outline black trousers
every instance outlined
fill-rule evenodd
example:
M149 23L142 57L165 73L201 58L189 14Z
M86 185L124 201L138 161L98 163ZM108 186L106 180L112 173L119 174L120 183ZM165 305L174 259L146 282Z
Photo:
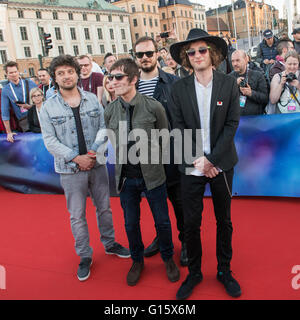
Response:
M181 242L184 242L184 217L182 199L181 189L181 185L180 180L179 182L173 185L169 186L167 186L167 191L168 197L173 207L176 218L177 225L177 229L179 233L178 237Z
M187 251L189 263L188 266L190 274L197 274L201 272L202 252L202 248L200 232L203 208L203 197L205 190L205 185L209 182L211 191L217 225L217 249L216 251L218 264L217 269L224 272L230 270L230 264L232 257L232 233L233 231L231 219L231 197L228 190L228 187L232 193L233 169L226 172L220 172L217 177L211 179L204 176L200 177L182 174L181 178L182 196L184 216L184 222L185 240L187 247ZM226 175L228 186L226 185L224 174Z

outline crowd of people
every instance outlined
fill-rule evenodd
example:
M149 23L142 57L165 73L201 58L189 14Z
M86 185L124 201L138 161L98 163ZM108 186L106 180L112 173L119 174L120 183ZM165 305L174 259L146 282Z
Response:
M300 28L293 30L294 41L286 38L277 39L270 30L265 30L263 42L259 46L257 61L253 61L244 50L234 50L229 39L210 35L202 29L191 29L186 40L172 44L170 48L160 48L154 39L146 36L138 39L133 48L134 56L118 60L112 53L106 54L102 70L88 54L77 57L62 55L54 58L48 69L39 69L38 74L39 85L29 79L22 79L16 62L10 61L4 67L8 82L1 91L1 102L2 132L6 133L8 142L13 143L18 131L41 133L46 147L54 157L55 170L58 174L66 197L76 252L80 259L77 276L80 281L88 280L90 273L93 251L89 243L89 234L86 219L86 196L90 195L96 208L98 226L106 253L132 259L132 265L127 274L127 285L136 286L144 270L144 257L150 257L160 252L169 281L174 282L180 280L180 270L173 258L174 250L167 198L171 202L176 218L178 237L181 244L180 265L188 267L189 272L176 294L177 299L187 299L202 280L202 247L200 234L205 186L210 185L217 224L217 277L231 297L241 296L241 287L231 272L232 244L231 200L232 196L233 169L238 160L234 142L234 137L239 124L240 116L279 113L300 113L300 91L299 60ZM197 130L201 129L201 154L191 161L182 153L182 164L177 164L174 157L175 143L170 139L171 158L169 163L156 162L144 163L134 140L128 138L134 129L140 129L148 133L152 130L170 130L177 129L184 135L186 130L191 131L191 139L182 139L183 151L189 142L194 155L198 149ZM116 156L115 172L116 184L124 214L126 232L129 244L129 250L116 242L109 199L109 185L107 167L98 158L99 149L106 149L106 129L115 137L111 137ZM149 247L144 248L140 226L140 202L143 193L146 197L153 216L156 235ZM149 145L148 154L150 160L153 141L159 148L159 154L164 152L159 138L148 134L142 143ZM138 160L132 162L132 153Z

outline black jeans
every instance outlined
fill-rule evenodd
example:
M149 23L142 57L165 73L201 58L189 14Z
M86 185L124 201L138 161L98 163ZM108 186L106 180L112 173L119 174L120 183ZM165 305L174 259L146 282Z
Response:
M190 274L197 274L201 272L202 247L201 242L200 230L202 218L203 204L203 198L206 183L209 183L211 191L217 225L217 251L218 271L226 271L230 270L230 264L232 256L232 233L233 231L231 219L231 198L225 180L223 172L220 172L217 177L211 179L204 176L200 177L189 175L181 175L182 189L182 194L184 217L185 241L187 245L187 251L189 263L188 266ZM233 169L225 173L230 191L232 193Z
M125 222L125 227L129 243L129 246L132 260L135 261L142 262L144 257L144 246L142 240L140 225L140 210L141 194L144 193L148 202L155 221L155 226L159 239L159 246L162 259L166 261L173 257L173 248L171 224L168 213L167 194L165 183L155 189L147 190L145 184L144 179L128 178L127 177L120 195L121 204L124 212Z

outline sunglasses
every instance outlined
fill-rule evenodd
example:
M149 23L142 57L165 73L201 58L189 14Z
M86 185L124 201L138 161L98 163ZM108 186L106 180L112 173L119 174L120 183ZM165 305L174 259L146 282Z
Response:
M125 76L128 76L128 74L109 74L107 77L109 81L113 81L114 77L117 81L121 81Z
M156 51L147 51L145 52L136 52L135 55L137 58L142 59L145 54L148 58L154 57L153 56Z
M80 64L80 68L86 67L86 68L90 66L90 64Z
M209 46L207 47L201 47L196 50L194 49L190 49L186 51L186 54L190 57L196 56L195 55L197 50L201 55L205 55L210 48Z

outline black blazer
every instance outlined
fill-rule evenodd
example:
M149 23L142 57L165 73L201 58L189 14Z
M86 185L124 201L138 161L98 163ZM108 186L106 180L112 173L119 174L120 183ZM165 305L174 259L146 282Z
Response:
M239 93L236 81L232 76L226 75L213 70L213 81L211 102L210 111L210 131L211 153L205 155L210 162L224 171L231 170L238 161L237 153L234 142L234 137L239 124L240 113L239 98ZM196 156L196 129L201 129L199 111L197 101L194 79L194 74L189 76L178 81L173 85L171 95L172 108L171 117L172 115L173 128L178 128L182 131L185 129L191 129L191 135L193 155ZM187 163L184 153L184 140L183 145L182 153L183 164L179 166L179 170L184 174L187 167L193 167L191 161ZM201 142L198 138L197 143Z
M27 116L29 127L29 131L36 133L41 133L41 130L39 120L37 113L36 107L34 104L29 110Z

